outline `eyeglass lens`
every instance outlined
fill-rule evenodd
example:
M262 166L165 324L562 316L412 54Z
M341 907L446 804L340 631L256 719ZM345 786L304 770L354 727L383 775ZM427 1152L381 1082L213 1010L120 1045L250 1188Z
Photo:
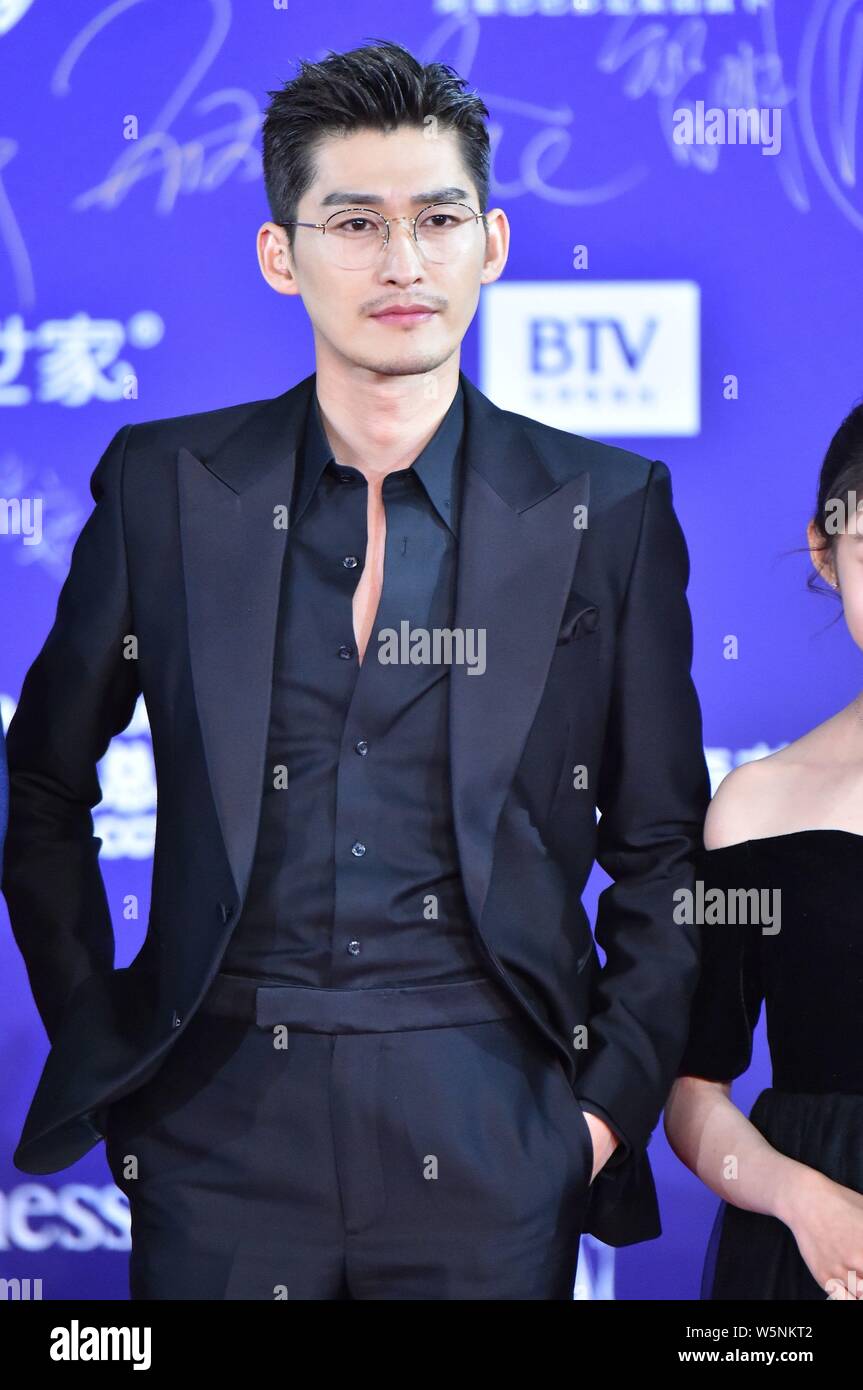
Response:
M325 250L343 266L350 268L363 268L371 264L383 247L386 236L386 223L382 216L371 210L348 209L329 217L323 239ZM424 256L431 261L439 263L455 258L470 244L475 217L461 204L436 204L422 211L417 220L416 237Z

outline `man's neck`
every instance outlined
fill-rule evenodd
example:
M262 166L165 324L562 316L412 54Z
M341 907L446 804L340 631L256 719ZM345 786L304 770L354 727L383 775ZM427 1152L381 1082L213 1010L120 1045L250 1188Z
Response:
M373 382L349 379L317 369L316 388L322 424L338 465L355 467L370 480L382 480L387 474L410 466L429 442L452 403L459 385L458 362L455 358L433 374L418 374L401 377L381 377ZM429 380L435 383L434 395L429 394Z

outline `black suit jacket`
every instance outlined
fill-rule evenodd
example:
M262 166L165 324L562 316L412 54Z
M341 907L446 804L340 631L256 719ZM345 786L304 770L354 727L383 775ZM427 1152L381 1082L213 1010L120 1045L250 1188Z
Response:
M217 970L247 892L261 803L281 568L296 446L314 374L272 399L121 428L91 475L95 506L77 541L51 633L27 674L7 738L11 796L2 888L51 1048L13 1157L20 1171L45 1174L72 1164L99 1140L106 1106L150 1078L191 1018ZM615 1246L651 1238L662 1230L646 1147L677 1071L698 971L697 933L673 922L673 890L691 886L709 794L698 701L690 676L692 632L685 591L690 567L665 465L498 409L464 375L466 467L460 533L455 628L485 628L487 669L482 676L454 664L450 680L451 781L457 842L472 924L490 970L557 1051L574 1093L605 1112L626 1142L625 1160L602 1170L592 1184L585 1229ZM145 942L129 967L114 969L114 939L90 813L101 797L95 768L143 691L152 732L159 799L151 903ZM595 935L608 957L601 968L580 895L595 858L615 881L601 894ZM573 787L576 765L586 768L587 787Z

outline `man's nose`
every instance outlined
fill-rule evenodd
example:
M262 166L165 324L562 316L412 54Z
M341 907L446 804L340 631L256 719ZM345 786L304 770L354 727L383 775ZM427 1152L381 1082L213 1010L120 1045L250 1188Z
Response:
M406 216L390 219L389 238L384 248L382 262L388 269L399 268L413 273L424 268L424 260L421 249L414 236L412 220Z

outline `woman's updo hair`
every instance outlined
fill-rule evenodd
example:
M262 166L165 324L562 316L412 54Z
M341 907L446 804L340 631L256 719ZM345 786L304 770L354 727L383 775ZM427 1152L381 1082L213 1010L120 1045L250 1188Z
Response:
M854 515L857 506L862 507L857 523L863 531L863 399L851 409L837 429L828 448L820 471L813 522L820 539L819 550L827 553L825 557L834 558L837 537L846 530L848 516ZM837 591L824 581L819 573L813 570L807 578L807 587L817 592L828 592L838 597Z

